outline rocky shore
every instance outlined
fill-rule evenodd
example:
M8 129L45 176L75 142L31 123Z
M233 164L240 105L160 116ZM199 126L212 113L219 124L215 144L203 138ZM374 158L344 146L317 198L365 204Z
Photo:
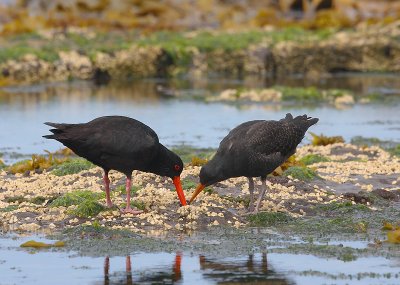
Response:
M140 77L166 77L183 75L193 77L224 75L239 77L254 76L278 78L298 74L313 78L319 78L329 74L341 71L374 72L400 72L400 21L384 25L360 26L352 30L317 32L286 29L267 29L237 33L201 31L166 35L162 34L141 37L135 36L127 37L117 46L107 48L92 31L76 29L61 33L56 30L39 32L35 39L36 49L21 49L20 45L27 45L29 41L10 44L0 50L0 85L26 84L44 81L59 81L75 79L91 79L98 83L105 83L111 80L123 80ZM49 41L63 43L49 47L45 45ZM110 41L122 41L111 37Z
M290 167L280 176L271 176L268 180L269 191L261 207L262 212L256 215L248 215L246 209L249 202L248 184L245 178L230 179L210 187L190 206L180 207L172 184L168 179L145 173L134 172L133 177L134 206L144 210L143 214L136 216L121 213L118 208L122 208L125 194L123 175L115 172L111 173L112 197L116 207L111 209L105 208L105 197L102 182L102 170L96 167L69 174L60 170L34 171L14 175L4 169L0 174L0 225L4 231L31 232L55 232L79 226L86 226L99 229L128 230L136 233L157 235L162 233L198 230L221 226L239 228L249 226L264 226L293 220L302 221L315 217L324 217L324 223L331 223L331 212L336 210L345 211L345 215L333 219L352 220L341 227L350 228L354 231L367 232L369 228L378 230L383 221L396 221L397 215L392 211L400 197L400 160L377 146L367 147L341 143L324 146L304 146L298 149L297 156L302 165ZM190 196L197 183L200 167L188 165L182 173L183 186L186 196Z

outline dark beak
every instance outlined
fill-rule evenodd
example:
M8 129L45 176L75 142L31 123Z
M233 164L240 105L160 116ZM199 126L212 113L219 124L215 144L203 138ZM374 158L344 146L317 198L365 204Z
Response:
M197 196L205 187L206 186L200 183L197 187L195 191L190 199L189 204L194 200Z
M184 194L181 184L180 178L179 176L175 176L173 179L173 182L175 186L180 202L182 206L186 206L187 204Z

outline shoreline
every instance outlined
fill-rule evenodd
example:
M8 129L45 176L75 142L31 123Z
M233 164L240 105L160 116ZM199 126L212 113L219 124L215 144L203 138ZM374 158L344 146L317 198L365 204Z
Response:
M270 30L260 29L234 33L202 31L181 33L177 32L160 32L147 36L139 36L134 33L120 34L112 31L106 35L83 29L75 29L67 30L60 34L57 30L32 34L27 34L23 37L7 38L9 43L0 50L0 86L57 81L66 81L74 79L91 80L97 84L105 84L111 81L122 81L134 78L163 77L174 77L185 74L193 78L200 78L206 76L230 74L238 78L244 78L250 76L280 78L290 75L300 75L306 78L317 79L336 72L400 72L400 44L398 40L400 33L400 21L387 24L356 28L352 30L336 30L308 31L296 28L276 29ZM26 48L27 44L35 47Z

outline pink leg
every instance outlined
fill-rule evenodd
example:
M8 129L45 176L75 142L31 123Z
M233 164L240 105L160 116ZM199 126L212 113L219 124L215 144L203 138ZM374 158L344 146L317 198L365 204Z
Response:
M113 205L113 204L110 198L110 189L109 184L110 186L110 181L108 177L108 171L104 171L104 174L103 179L105 184L106 198L107 203L107 207L111 208Z
M126 192L127 194L126 209L122 211L125 213L130 213L136 215L142 213L143 211L136 209L137 208L132 209L130 204L131 192L131 177L127 177L126 184Z

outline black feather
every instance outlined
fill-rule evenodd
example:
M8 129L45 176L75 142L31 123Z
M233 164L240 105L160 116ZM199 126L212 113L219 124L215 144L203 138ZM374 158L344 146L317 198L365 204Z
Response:
M294 117L289 112L284 118L278 121L270 120L271 121L259 120L246 122L233 129L221 142L216 154L202 169L200 175L201 184L208 185L233 177L245 176L248 177L264 177L270 173L283 163L287 158L295 153L297 145L300 143L309 127L318 122L318 118L311 118L306 115Z

